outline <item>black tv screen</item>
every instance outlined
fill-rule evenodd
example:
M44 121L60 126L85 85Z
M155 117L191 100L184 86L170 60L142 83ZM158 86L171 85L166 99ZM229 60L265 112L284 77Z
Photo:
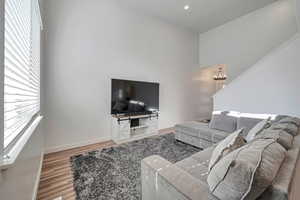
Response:
M159 111L159 83L144 82L114 79L112 79L111 108L111 114L148 114Z

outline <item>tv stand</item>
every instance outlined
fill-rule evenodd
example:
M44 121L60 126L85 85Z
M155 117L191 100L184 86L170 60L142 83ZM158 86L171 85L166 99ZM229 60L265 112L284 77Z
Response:
M156 114L152 114L130 115L112 115L111 122L112 137L113 141L117 143L117 144L134 140L140 139L144 137L147 137L158 134L158 124L159 116L156 112Z

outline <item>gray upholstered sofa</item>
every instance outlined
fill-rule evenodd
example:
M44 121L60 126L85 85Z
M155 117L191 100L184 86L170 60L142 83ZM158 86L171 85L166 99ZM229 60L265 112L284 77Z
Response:
M215 138L208 138L211 142L211 146L177 163L172 163L159 156L151 156L142 160L141 166L142 168L142 200L220 200L211 194L209 188L207 181L208 173L208 165L213 151L216 145L217 140L212 140ZM285 159L280 168L273 183L258 199L261 200L298 200L299 198L297 188L300 182L300 164L298 160L300 148L300 133L294 137L292 148L288 150ZM208 126L203 124L198 130ZM188 125L194 125L198 128L193 122ZM188 129L184 129L184 131L188 131L193 132ZM224 133L224 137L229 134L228 133ZM198 144L190 143L196 146ZM196 140L198 135L197 134L195 138ZM215 132L218 134L221 132Z
M225 131L210 128L208 123L199 122L195 121L184 122L186 123L177 124L175 127L175 138L178 140L183 142L203 149L207 148L220 141L227 137L230 133Z
M253 127L267 115L253 114L249 114L243 113L233 112L227 115L226 116L227 112L217 112L219 111L213 113L213 117L212 122L208 123L193 121L186 122L179 124L175 125L175 138L180 141L204 149L209 147L217 143L227 137L232 132L241 128L244 128L244 134L246 135L252 127Z

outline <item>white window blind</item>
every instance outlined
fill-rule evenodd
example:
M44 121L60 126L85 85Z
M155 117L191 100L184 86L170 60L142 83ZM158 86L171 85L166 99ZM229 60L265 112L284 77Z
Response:
M37 0L6 0L5 7L5 68L4 91L4 146L5 148L14 141L17 137L21 135L24 130L39 112L40 108L40 30L41 24Z

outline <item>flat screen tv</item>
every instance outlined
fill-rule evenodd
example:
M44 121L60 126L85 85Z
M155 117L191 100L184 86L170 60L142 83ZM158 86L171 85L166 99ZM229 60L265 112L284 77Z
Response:
M160 111L159 110L159 83L144 82L136 81L124 80L116 79L112 79L111 86L112 84L111 95L111 114L125 114L129 115L144 114L148 114Z

